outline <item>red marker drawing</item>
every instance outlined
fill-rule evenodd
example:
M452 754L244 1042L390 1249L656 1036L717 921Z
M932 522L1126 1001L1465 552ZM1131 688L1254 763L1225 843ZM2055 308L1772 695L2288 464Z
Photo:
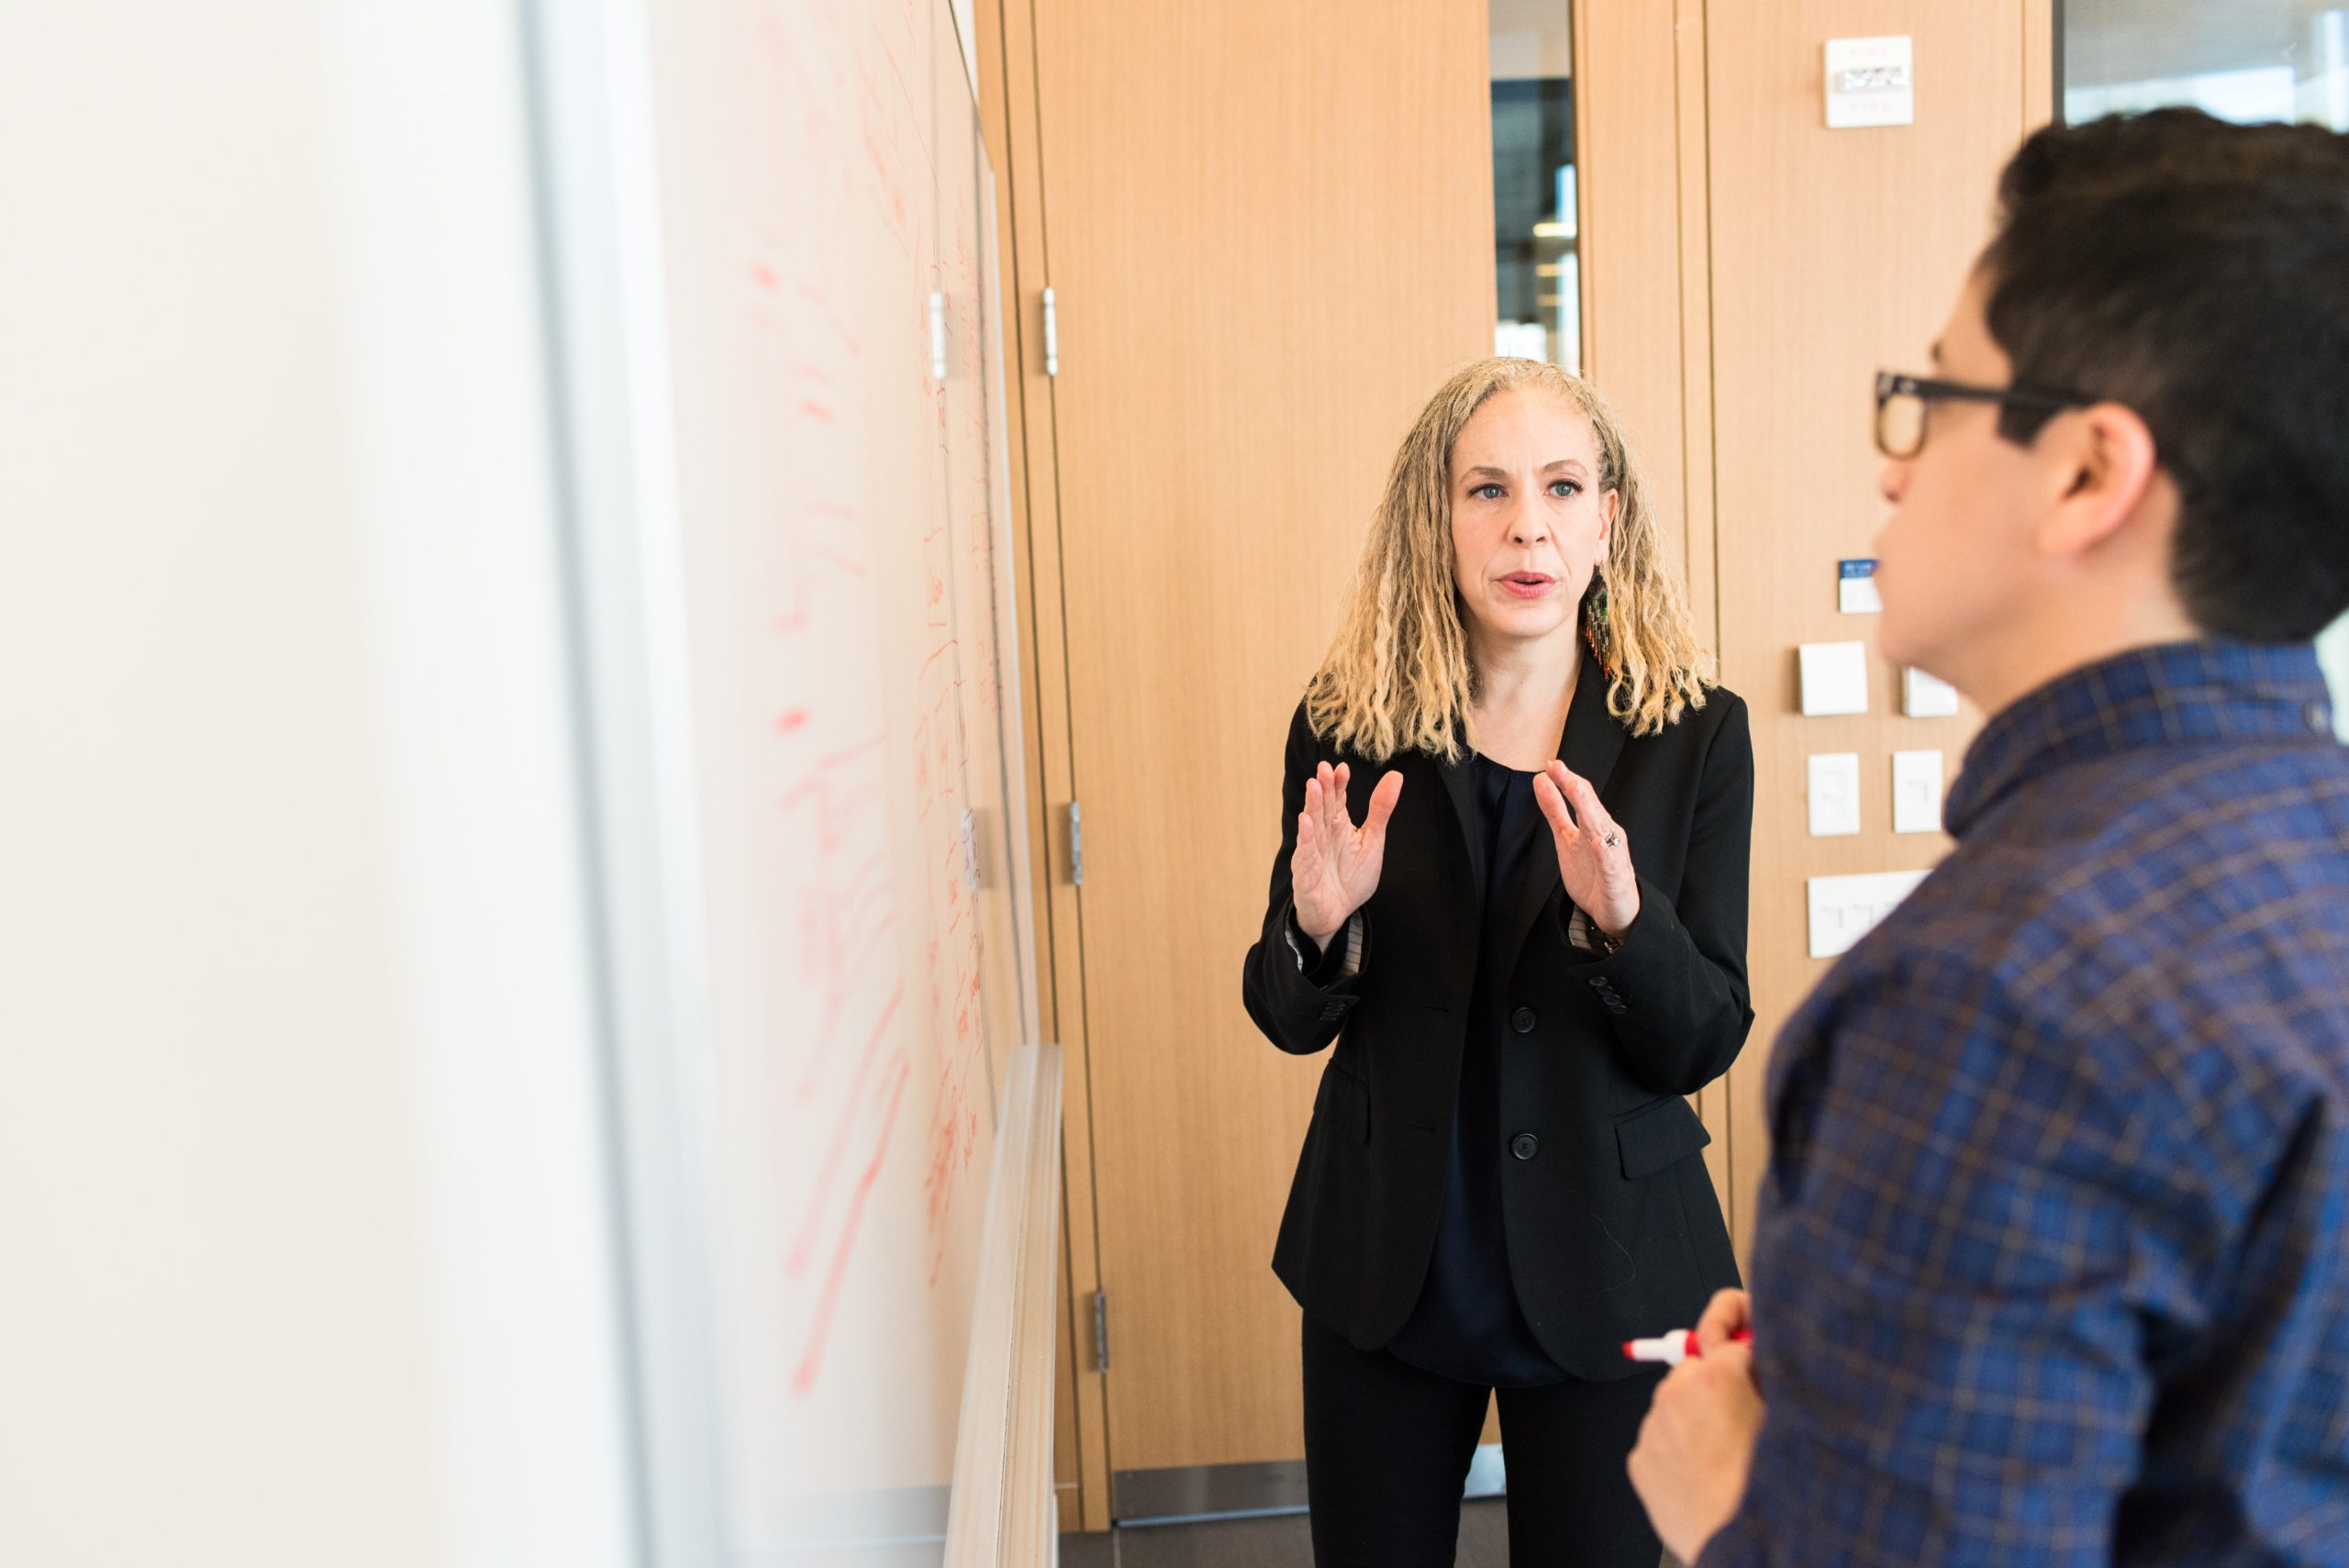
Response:
M1625 1355L1631 1361L1677 1366L1686 1359L1701 1356L1701 1350L1696 1330L1671 1330L1662 1337L1627 1340L1623 1347ZM1729 1336L1733 1342L1751 1342L1752 1329L1741 1328Z

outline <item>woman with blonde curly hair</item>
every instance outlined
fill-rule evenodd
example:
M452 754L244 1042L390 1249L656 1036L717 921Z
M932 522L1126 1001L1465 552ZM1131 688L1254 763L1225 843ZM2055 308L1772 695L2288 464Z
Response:
M1262 937L1246 958L1244 997L1252 1019L1285 1051L1335 1051L1324 1073L1274 1261L1302 1308L1308 1478L1316 1559L1320 1567L1451 1563L1463 1485L1490 1398L1497 1393L1507 1458L1511 1562L1653 1567L1661 1551L1623 1470L1655 1378L1624 1360L1624 1340L1695 1322L1713 1290L1738 1283L1728 1233L1699 1151L1709 1139L1683 1098L1726 1071L1752 1024L1744 961L1753 763L1743 704L1714 682L1631 452L1604 400L1576 376L1536 361L1495 358L1462 370L1427 405L1398 452L1330 651L1308 686L1287 737L1282 836ZM1358 824L1348 790L1378 772Z

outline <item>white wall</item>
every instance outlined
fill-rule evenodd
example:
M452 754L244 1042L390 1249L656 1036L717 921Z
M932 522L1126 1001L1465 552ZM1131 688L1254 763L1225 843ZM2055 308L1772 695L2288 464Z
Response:
M2318 640L2318 651L2332 690L2336 730L2345 741L2349 741L2349 617L2332 625Z
M616 1564L633 1560L611 1231L598 1096L531 231L519 19L510 7L451 1L13 1L0 15L0 1562L31 1564Z

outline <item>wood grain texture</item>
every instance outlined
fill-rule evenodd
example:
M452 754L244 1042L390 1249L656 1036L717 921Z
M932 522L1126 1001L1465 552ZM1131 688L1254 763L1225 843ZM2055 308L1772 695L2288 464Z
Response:
M1585 294L1585 366L1590 379L1620 413L1645 465L1654 505L1684 561L1687 553L1683 386L1682 242L1675 0L1585 0L1575 6L1577 163Z
M1028 749L1031 852L1039 863L1035 882L1040 971L1040 1029L1064 1044L1063 1289L1065 1297L1055 1475L1069 1529L1105 1529L1109 1524L1108 1465L1101 1376L1093 1368L1086 1302L1097 1286L1092 1183L1088 1063L1083 1034L1083 985L1074 893L1068 877L1063 808L1070 796L1066 647L1060 615L1058 466L1054 448L1052 380L1045 374L1040 298L1048 281L1030 0L978 0L982 116L999 172L997 194L1003 264L1008 404L1016 411L1009 427L1023 676L1023 741Z
M2027 133L2055 119L2061 84L2054 80L2055 61L2056 0L2022 0L2023 100L2021 108L2023 130Z
M1704 140L1703 0L1580 0L1575 15L1578 178L1582 202L1586 372L1620 414L1646 466L1652 500L1679 556L1704 639L1717 647L1713 550L1709 313ZM1715 1137L1705 1156L1726 1213L1732 1208L1726 1084L1709 1085L1691 1100Z
M1489 351L1493 317L1489 126L1482 5L1204 0L1180 6L1104 6L1088 0L1037 0L1035 10L1047 243L1061 308L1061 374L1055 386L1074 787L1085 808L1086 879L1080 895L1100 1273L1112 1307L1108 1446L1115 1470L1290 1458L1301 1452L1296 1308L1266 1265L1321 1063L1284 1057L1256 1033L1240 1007L1239 973L1277 841L1280 751L1290 709L1321 651L1397 442L1424 397L1456 366Z
M1687 553L1687 422L1682 395L1682 245L1674 0L1577 0L1572 19L1584 373L1612 404L1646 473L1651 503L1684 562ZM1488 1413L1483 1441L1499 1441L1497 1406ZM1707 1095L1700 1091L1690 1101L1703 1119ZM1712 1149L1727 1148L1718 1133Z
M2023 130L2022 0L1971 0L1964 7L1917 0L1712 0L1707 7L1715 445L1720 605L1724 676L1751 704L1757 773L1751 954L1757 1016L1755 1039L1730 1077L1735 1232L1743 1250L1768 1150L1761 1099L1772 1036L1829 964L1807 957L1807 876L1928 867L1947 847L1943 837L1890 832L1890 752L1938 747L1953 777L1976 718L1921 720L1899 717L1898 671L1872 655L1868 715L1806 720L1797 711L1794 651L1802 641L1869 639L1874 620L1838 614L1833 577L1838 558L1866 555L1885 511L1870 436L1872 372L1922 364L1965 272L1985 240L1994 175ZM1823 127L1823 44L1827 39L1906 33L1916 40L1916 124L1832 132ZM1809 838L1804 797L1806 756L1827 751L1861 754L1864 832L1849 838Z
M1675 0L1672 23L1675 40L1675 135L1680 227L1679 246L1680 370L1685 559L1691 601L1702 636L1718 662L1720 656L1712 376L1710 217L1707 151L1707 96L1705 0ZM1734 1128L1726 1080L1707 1086L1698 1097L1698 1115L1714 1136L1704 1155L1726 1218L1734 1227L1740 1195L1732 1182Z

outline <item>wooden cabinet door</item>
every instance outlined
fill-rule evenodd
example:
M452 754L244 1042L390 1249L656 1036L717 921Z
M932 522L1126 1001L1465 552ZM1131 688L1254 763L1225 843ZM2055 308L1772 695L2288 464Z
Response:
M1981 0L1961 6L1864 0L1717 0L1708 7L1718 561L1723 675L1750 703L1756 777L1749 962L1758 1021L1729 1080L1736 1240L1746 1246L1769 1156L1764 1088L1774 1035L1831 962L1809 957L1806 883L1812 876L1928 868L1948 847L1941 834L1897 836L1890 829L1890 753L1939 749L1953 778L1979 718L1911 718L1901 713L1899 670L1870 651L1870 712L1839 718L1799 715L1792 651L1802 643L1874 637L1873 620L1841 615L1833 588L1839 560L1868 556L1885 513L1870 433L1872 373L1922 363L1969 267L1988 238L1992 190L2001 164L2047 103L2045 61L2052 36L2043 3ZM1825 39L1909 34L1918 63L1914 124L1859 130L1827 129L1819 95ZM1848 837L1810 837L1803 797L1808 755L1847 751L1862 757L1864 831Z
M1279 767L1288 717L1323 648L1396 446L1423 399L1457 366L1491 351L1494 295L1485 6L1365 0L1182 0L1180 5L1036 0L1034 39L1048 285L1056 293L1059 370L1053 394L1074 789L1083 812L1084 881L1078 894L1100 1280L1108 1298L1108 1438L1110 1467L1122 1472L1295 1458L1302 1453L1297 1311L1268 1262L1322 1062L1285 1057L1255 1031L1241 1007L1241 960L1255 934L1279 830Z

